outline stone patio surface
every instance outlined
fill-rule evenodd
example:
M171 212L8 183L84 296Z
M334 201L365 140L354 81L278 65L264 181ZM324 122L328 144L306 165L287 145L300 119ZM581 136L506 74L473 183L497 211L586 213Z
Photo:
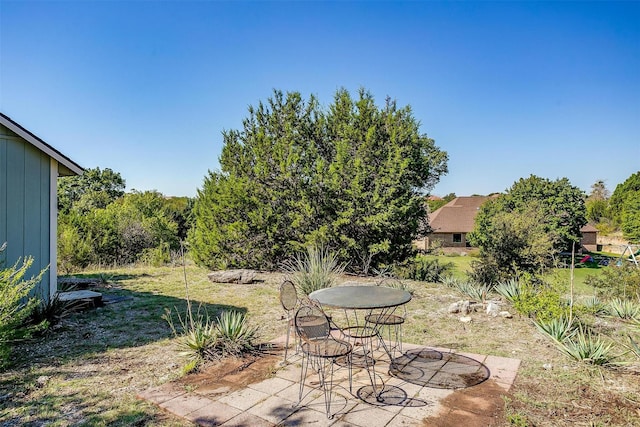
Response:
M520 361L516 359L454 352L446 349L403 344L403 353L396 355L396 367L390 367L388 358L381 348L376 351L375 371L378 379L383 381L383 402L378 402L373 395L370 377L364 368L353 368L353 389L349 392L348 369L338 366L334 373L334 385L330 412L335 415L330 419L326 416L324 395L318 383L318 376L310 368L303 393L302 401L297 405L300 388L301 356L290 350L287 362L277 369L274 376L236 391L215 394L199 393L197 389L189 392L170 383L143 392L138 397L153 402L162 408L199 426L252 427L295 426L300 425L374 427L419 426L488 426L502 424L502 395L507 393L515 380ZM284 344L284 336L273 343Z

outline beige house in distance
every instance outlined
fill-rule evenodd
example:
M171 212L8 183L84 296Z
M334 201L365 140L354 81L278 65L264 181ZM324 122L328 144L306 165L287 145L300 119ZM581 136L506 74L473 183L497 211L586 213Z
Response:
M458 197L433 212L429 214L429 222L432 232L424 238L415 242L419 250L426 251L434 245L434 242L440 242L435 245L445 248L468 248L470 246L467 240L467 234L473 230L475 217L480 207L485 201L489 199L489 196L469 196L467 197Z
M429 215L429 222L432 232L422 239L413 242L420 251L426 251L435 246L443 248L471 248L466 236L473 230L475 218L482 204L493 196L469 196L467 197L457 197ZM597 229L590 224L586 224L581 230L583 236L581 240L581 247L589 251L597 251Z

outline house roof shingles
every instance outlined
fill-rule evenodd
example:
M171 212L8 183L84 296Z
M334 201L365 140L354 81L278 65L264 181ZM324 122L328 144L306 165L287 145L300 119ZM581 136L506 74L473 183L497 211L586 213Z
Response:
M446 204L429 215L429 223L434 233L470 233L474 228L474 224L475 218L482 204L492 196L469 196L467 197L458 197ZM587 224L581 228L581 232L597 232L597 229L591 224Z
M471 196L467 197L458 197L438 209L429 215L429 223L434 233L468 233L473 230L475 217L481 205L491 197L488 196Z

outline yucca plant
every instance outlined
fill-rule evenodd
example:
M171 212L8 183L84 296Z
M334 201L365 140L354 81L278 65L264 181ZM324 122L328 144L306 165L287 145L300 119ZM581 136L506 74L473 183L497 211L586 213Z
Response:
M234 356L239 356L244 353L254 351L256 347L254 343L258 333L258 329L248 324L245 314L237 311L223 311L220 316L217 323L217 331L218 335L216 345L217 353L221 356L233 355Z
M455 289L464 295L474 300L485 301L487 296L490 291L490 286L485 284L486 285L480 285L474 282L458 281L455 286Z
M606 342L599 337L592 336L591 332L580 327L573 336L561 343L558 347L562 352L576 360L599 366L613 366L619 364L615 361L616 357L613 354L613 344Z
M493 289L496 293L503 297L507 300L513 303L520 297L521 293L521 287L517 279L509 279L511 280L499 282Z
M613 316L618 317L622 319L640 319L640 304L636 303L633 301L627 299L615 298L609 302L609 314Z
M563 317L556 318L546 321L534 321L536 328L543 334L551 338L555 343L562 343L566 340L574 336L576 332L576 330L569 318L562 316Z
M452 276L446 276L442 278L441 283L442 283L446 286L452 288L457 288L458 286L459 281L456 277Z
M165 313L163 317L168 323L173 333L177 338L177 344L180 350L179 354L194 362L193 369L196 369L198 364L204 360L211 359L214 355L214 348L218 339L217 337L218 333L217 325L209 318L208 313L202 314L200 306L196 315L188 312L183 317L179 312L175 313L178 320L180 331L176 326L173 319L173 315L170 309L165 309ZM192 307L188 307L189 312L191 308Z
M298 254L293 259L283 263L283 268L291 281L295 284L299 291L307 295L316 290L333 286L338 275L344 272L345 266L339 262L336 255L332 252L325 248L309 247L306 253Z
M599 298L595 296L591 296L583 300L581 304L585 309L588 312L595 315L604 314L608 314L609 310L607 308L606 304L602 302Z

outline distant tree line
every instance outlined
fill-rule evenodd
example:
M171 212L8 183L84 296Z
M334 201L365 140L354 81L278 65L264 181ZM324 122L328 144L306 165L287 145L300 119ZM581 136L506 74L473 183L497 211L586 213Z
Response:
M600 180L591 186L591 192L586 200L587 216L588 220L594 223L600 232L607 234L618 230L622 232L624 238L633 243L640 243L640 171L633 174L622 183L618 184L612 195L606 187L604 181Z
M66 273L82 269L92 265L123 265L142 261L154 264L161 264L169 261L172 252L179 248L180 241L186 239L192 200L186 197L167 198L157 191L149 191L124 193L125 181L120 174L109 169L94 168L86 170L83 175L62 178L58 180L58 262L60 271Z

